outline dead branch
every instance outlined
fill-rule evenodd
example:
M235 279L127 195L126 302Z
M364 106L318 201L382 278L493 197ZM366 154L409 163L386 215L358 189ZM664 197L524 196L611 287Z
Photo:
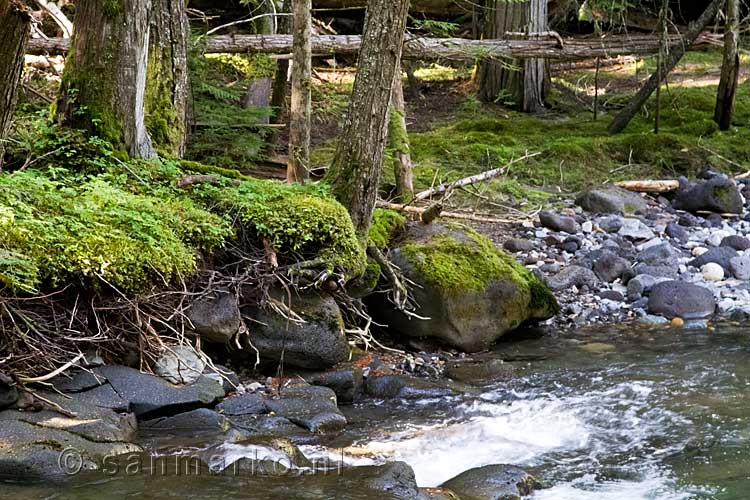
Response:
M403 311L409 309L409 293L400 276L400 270L386 258L378 248L373 245L369 245L367 249L367 254L379 265L381 272L387 279L391 287L390 299L397 309Z
M613 184L629 191L645 193L663 193L675 191L679 188L679 182L676 180L638 180L634 181L630 181L616 182Z
M440 215L442 217L463 220L468 220L477 222L494 223L514 223L518 221L464 213L447 211L442 211ZM379 207L393 210L398 212L410 214L421 217L422 215L429 207L421 207L411 206L387 202L379 200L375 203Z

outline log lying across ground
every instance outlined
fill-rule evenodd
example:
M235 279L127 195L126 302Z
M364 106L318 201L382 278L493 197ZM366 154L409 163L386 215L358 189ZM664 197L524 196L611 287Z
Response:
M474 61L479 59L504 58L524 59L529 58L542 58L552 60L571 60L624 55L645 55L658 53L659 37L648 35L620 35L598 38L566 38L561 45L558 38L478 40L455 38L407 38L404 44L403 58L431 60L441 59ZM204 53L245 53L288 54L292 49L292 35L223 35L206 37ZM312 50L314 55L357 55L361 45L361 35L318 35L312 37ZM28 54L64 54L67 50L69 40L60 38L29 40ZM669 44L678 44L682 39L676 35L672 35ZM702 44L700 37L694 45Z

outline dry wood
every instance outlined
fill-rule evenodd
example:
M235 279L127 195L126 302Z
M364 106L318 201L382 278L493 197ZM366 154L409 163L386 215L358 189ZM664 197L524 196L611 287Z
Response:
M409 38L404 41L402 58L432 60L441 59L473 62L477 60L511 58L517 59L540 58L559 61L588 59L599 57L606 58L629 55L647 55L659 53L659 38L652 35L614 35L598 38L565 38L562 48L555 37L523 40L474 40L459 38ZM288 54L292 52L292 35L221 35L206 37L205 53L247 53ZM316 35L311 37L313 55L322 56L337 55L357 55L360 49L362 37L358 35ZM63 54L68 50L69 40L61 38L36 39L29 40L27 54ZM693 47L714 41L714 37L708 38L699 37L689 46ZM669 35L669 45L682 44L683 38L677 35Z
M452 183L442 184L421 192L415 195L415 200L421 200L433 197L437 195L443 196L452 190L495 178L506 172L508 168L514 164L531 158L540 155L540 151L535 153L527 154L517 159L511 161L502 167L497 168L451 182Z
M679 182L676 180L637 180L635 181L631 181L615 182L614 185L630 191L645 193L664 193L674 191L679 188Z

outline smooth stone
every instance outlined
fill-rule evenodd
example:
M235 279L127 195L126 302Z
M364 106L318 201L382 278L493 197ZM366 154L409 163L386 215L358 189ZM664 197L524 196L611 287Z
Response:
M724 270L719 264L713 263L709 263L701 266L701 271L704 279L708 281L720 281L724 279Z
M718 214L725 213L737 214L742 213L743 201L738 188L734 181L724 176L717 176L705 181L691 183L684 177L679 178L680 185L672 204L675 209L690 212L707 211L714 212Z
M365 381L365 390L367 394L375 398L386 399L398 398L403 399L414 399L432 397L444 397L452 394L453 392L450 388L438 385L428 380L404 375L393 374L375 375L370 374Z
M665 232L669 237L683 243L688 241L689 236L687 231L680 225L674 222L670 222L666 227Z
M661 243L645 249L640 252L636 257L638 261L652 266L661 265L666 265L671 266L675 265L675 261L679 258L680 254L673 246L668 243Z
M624 297L622 293L618 291L612 290L604 290L598 293L598 295L600 298L617 302L624 302Z
M585 221L585 222L581 224L581 228L582 232L587 233L592 233L594 228L593 223L592 221Z
M727 231L719 230L721 231L716 231L711 233L707 239L707 243L711 246L716 247L720 246L723 241L728 237L731 236ZM723 245L726 246L731 246L729 245Z
M651 229L638 219L626 218L623 221L623 227L617 232L621 236L633 240L647 240L653 238L655 235Z
M695 257L699 257L709 251L709 249L704 247L694 247L691 252L694 258Z
M266 399L262 394L247 392L223 400L215 409L228 416L249 415L259 415L268 413L268 409L266 405Z
M680 317L687 320L692 319L702 319L713 315L716 309L716 301L712 292L708 289L694 284L676 281L665 281L657 284L652 288L648 304L649 313L661 315L668 318Z
M203 408L194 410L167 417L159 417L155 419L144 421L139 424L139 431L162 435L167 434L174 436L192 436L196 434L223 434L230 430L231 424L227 418L214 410Z
M739 235L728 235L721 241L720 246L725 247L729 247L733 248L738 251L742 251L750 249L750 239L744 237Z
M526 239L522 239L514 238L512 239L506 240L503 244L504 249L514 253L525 252L531 251L534 248L533 241Z
M364 382L362 369L357 367L353 367L305 375L304 377L307 382L313 385L327 387L334 391L337 397L338 401L345 403L351 403L359 399L364 390Z
M205 368L205 363L198 355L192 347L183 345L168 347L157 360L154 366L154 372L171 383L176 384L189 384L194 382L200 378Z
M631 279L628 283L627 290L628 298L632 301L638 300L644 295L648 294L657 281L655 277L647 274L640 274Z
M605 184L585 190L576 198L575 203L589 212L607 214L629 214L641 212L645 213L648 209L648 205L645 199L640 195L610 184Z
M540 223L541 223L543 227L556 231L572 234L578 233L581 228L577 221L572 217L568 217L552 213L553 212L544 211L539 214Z
M639 263L634 266L633 270L636 275L647 274L659 278L677 279L678 275L678 268L673 265L650 265L643 263Z
M534 490L541 488L541 484L532 476L522 469L511 465L487 465L487 466L471 469L464 472L442 484L441 488L452 490L459 498L469 500L519 500L523 497L532 494Z

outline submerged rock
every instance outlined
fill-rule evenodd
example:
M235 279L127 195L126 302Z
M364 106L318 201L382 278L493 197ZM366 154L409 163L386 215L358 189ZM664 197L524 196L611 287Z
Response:
M469 500L521 500L521 498L532 494L535 489L541 488L541 484L531 475L522 469L511 465L490 465L476 468L464 472L442 484L441 488L449 489L457 494L459 498Z
M309 369L323 369L328 368L348 359L350 350L344 331L344 325L340 309L332 297L314 292L307 292L293 296L290 307L304 322L297 322L289 320L276 313L257 308L243 308L243 313L255 319L257 323L253 325L246 340L253 345L245 349L254 356L254 348L258 350L262 357L280 362L283 352L283 359L286 364ZM282 298L281 291L271 293Z
M738 188L734 181L725 176L715 176L708 180L692 183L682 176L679 180L680 187L673 201L673 208L694 213L700 211L707 211L719 213L727 213L738 214L743 212L743 201Z
M590 212L605 214L623 214L627 215L641 212L645 212L648 208L648 204L639 194L631 192L613 185L607 184L591 188L580 193L575 202L584 209Z
M713 315L716 309L716 303L713 293L706 288L689 283L674 281L666 281L654 285L651 291L648 304L648 311L653 314L658 314L670 319L675 317L679 317L687 320L707 318Z
M403 335L418 337L435 337L466 351L478 351L484 349L500 337L528 320L544 320L554 315L558 309L555 298L541 281L507 254L496 248L487 238L464 226L453 224L434 224L413 224L409 226L406 240L391 252L391 258L408 279L416 283L413 294L418 307L415 313L430 319L426 320L414 319L395 308L382 297L373 297L371 311L376 321L388 325Z

